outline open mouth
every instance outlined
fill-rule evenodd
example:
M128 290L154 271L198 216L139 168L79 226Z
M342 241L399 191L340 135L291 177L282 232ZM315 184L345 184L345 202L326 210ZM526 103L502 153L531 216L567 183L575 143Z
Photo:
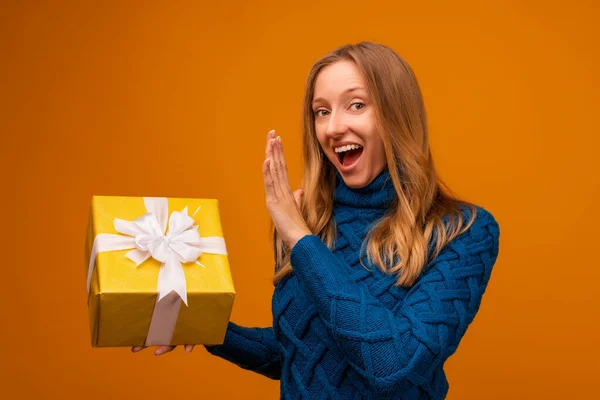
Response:
M363 151L363 147L356 145L352 145L348 146L344 146L335 150L336 155L340 164L346 167L353 165L357 162L361 155Z

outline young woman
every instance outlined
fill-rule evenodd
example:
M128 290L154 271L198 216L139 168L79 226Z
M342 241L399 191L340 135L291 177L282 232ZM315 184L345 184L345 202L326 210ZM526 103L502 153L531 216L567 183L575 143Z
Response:
M340 47L317 62L309 73L305 94L303 130L305 170L301 189L293 193L289 185L281 138L269 131L263 168L266 201L275 229L275 289L272 300L273 328L249 328L230 323L223 345L205 346L208 351L247 369L281 381L281 398L313 398L354 399L358 398L443 399L450 388L442 366L454 352L478 310L498 254L499 228L493 216L481 207L455 198L437 176L429 146L425 110L418 82L408 64L391 49L378 43L362 43ZM174 349L165 345L156 350L157 355Z

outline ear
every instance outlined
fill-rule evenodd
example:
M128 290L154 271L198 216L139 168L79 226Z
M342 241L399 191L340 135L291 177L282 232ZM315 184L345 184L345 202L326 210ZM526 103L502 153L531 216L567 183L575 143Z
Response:
M304 191L301 189L299 189L293 192L293 193L296 204L299 210L300 209L301 201Z

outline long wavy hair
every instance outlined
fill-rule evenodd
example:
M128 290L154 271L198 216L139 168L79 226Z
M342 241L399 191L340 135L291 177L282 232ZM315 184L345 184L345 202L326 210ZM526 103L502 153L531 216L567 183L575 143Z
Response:
M437 175L429 146L426 113L420 88L411 67L395 52L386 46L369 41L337 48L316 62L310 71L306 83L302 119L304 171L301 186L304 192L299 208L311 232L319 236L330 249L334 247L337 231L332 213L336 174L336 170L324 153L317 139L312 103L316 78L324 67L343 60L355 63L365 80L368 93L375 111L377 129L383 140L387 165L397 196L386 215L367 233L360 251L361 264L366 267L362 261L365 247L369 263L376 265L384 272L397 275L396 285L408 288L414 284L427 264L436 257L447 244L470 227L476 217L476 206L456 198ZM276 265L273 281L275 285L291 272L290 251L277 233L273 230ZM465 206L471 211L469 221L464 221L461 206Z

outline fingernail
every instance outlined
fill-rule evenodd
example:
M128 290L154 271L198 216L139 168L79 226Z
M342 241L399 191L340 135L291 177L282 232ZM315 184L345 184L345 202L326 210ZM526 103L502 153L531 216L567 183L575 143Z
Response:
M268 132L269 134L274 135L275 131L276 130L272 130Z
M282 137L278 136L277 135L276 140L279 140L281 143L281 138Z

